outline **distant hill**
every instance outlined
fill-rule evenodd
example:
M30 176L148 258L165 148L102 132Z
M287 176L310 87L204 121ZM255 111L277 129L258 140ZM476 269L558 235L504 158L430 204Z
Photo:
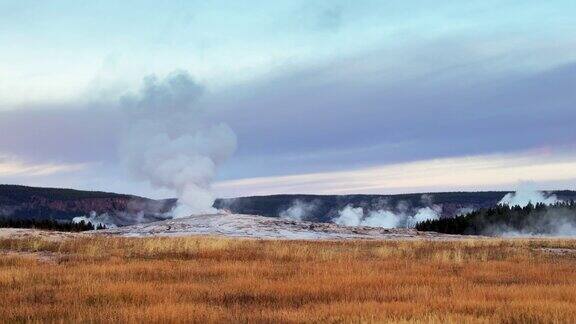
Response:
M402 209L410 210L435 205L441 207L441 217L452 217L464 212L496 205L510 191L488 191L486 192L457 192L423 193L388 195L279 195L246 197L226 199L218 199L215 203L215 207L229 210L235 213L261 215L271 217L278 217L282 212L287 210L297 201L314 207L308 210L306 220L323 222L327 222L336 217L339 211L346 206L362 207L368 210L376 210L385 207L397 210ZM562 200L571 200L576 199L576 191L551 191L547 194L553 194Z
M127 225L166 219L165 213L171 210L176 204L176 199L155 200L137 196L97 191L85 191L69 189L33 187L14 185L0 185L0 218L21 219L37 219L69 220L78 216L88 216L91 212L99 215L106 214L116 225ZM306 220L318 222L328 222L335 217L341 209L348 205L373 210L385 207L397 210L410 210L430 206L440 207L442 217L451 217L470 210L495 206L508 192L498 191L488 192L461 192L423 193L391 195L282 195L243 197L231 199L217 199L214 205L217 208L229 210L234 213L260 215L270 217L277 217L297 202L314 206L306 212ZM561 200L576 200L576 191L552 191Z
M86 216L91 213L102 214L107 214L119 224L123 225L132 224L138 221L151 221L165 219L162 214L170 210L176 204L176 199L154 200L137 196L95 191L85 191L69 189L33 187L15 185L0 185L0 217L15 219L32 219L41 220L45 219L68 220L78 216Z

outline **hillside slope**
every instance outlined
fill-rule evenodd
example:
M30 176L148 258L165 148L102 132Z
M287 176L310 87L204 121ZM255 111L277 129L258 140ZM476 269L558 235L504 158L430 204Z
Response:
M336 217L339 211L348 205L356 207L362 207L368 210L376 210L385 207L395 210L401 209L410 210L436 205L441 209L441 217L453 217L466 211L495 206L510 191L490 191L486 192L452 192L430 193L420 193L388 195L279 195L246 197L226 199L218 199L215 203L216 208L229 210L230 212L242 214L253 214L271 217L277 217L284 211L288 210L297 201L305 205L314 207L308 209L306 220L312 221L327 222ZM571 200L576 199L576 191L551 191L546 194L554 194L561 200Z
M117 225L125 225L162 220L168 218L165 214L175 206L176 199L155 200L137 196L95 191L86 191L67 189L31 187L15 185L0 185L0 217L23 219L43 219L70 220L75 217L88 215L92 213L109 215ZM282 212L287 210L297 201L314 207L307 210L305 220L315 222L328 222L338 215L339 211L348 205L373 210L385 207L397 210L401 209L410 210L430 206L438 206L442 217L451 217L461 213L465 210L484 208L496 205L508 192L466 192L422 193L391 195L281 195L246 197L230 199L217 199L214 206L219 209L224 209L236 214L248 214L272 217L279 217ZM555 194L560 200L569 200L576 199L576 191L554 191L548 193Z
M15 185L0 185L0 217L5 217L21 219L43 219L70 220L75 217L88 215L92 213L109 215L121 225L133 224L139 221L152 221L164 219L162 214L170 210L175 205L176 199L156 200L130 195L93 191L83 191L70 189L48 188L31 187Z

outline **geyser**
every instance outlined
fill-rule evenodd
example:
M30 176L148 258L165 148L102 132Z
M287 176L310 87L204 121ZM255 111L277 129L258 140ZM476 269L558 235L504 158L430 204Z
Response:
M155 187L174 190L178 196L178 205L172 212L174 217L182 217L194 214L214 212L213 205L214 199L210 187L218 168L236 149L236 136L226 124L210 122L198 101L204 92L203 88L193 80L188 73L180 71L171 73L161 81L155 76L146 77L139 93L123 98L123 104L128 118L128 125L122 141L120 155L125 166L134 177L150 182Z

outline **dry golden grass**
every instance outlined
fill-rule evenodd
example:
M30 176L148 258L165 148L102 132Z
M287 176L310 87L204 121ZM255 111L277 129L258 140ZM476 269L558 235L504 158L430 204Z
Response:
M548 322L553 323L576 322L576 257L569 251L560 255L542 251L542 247L576 249L576 241L560 240L478 240L443 242L409 241L294 242L207 238L132 238L86 237L59 241L36 238L0 240L0 311L0 319L9 322L220 322L433 322L440 323L485 322L524 323Z

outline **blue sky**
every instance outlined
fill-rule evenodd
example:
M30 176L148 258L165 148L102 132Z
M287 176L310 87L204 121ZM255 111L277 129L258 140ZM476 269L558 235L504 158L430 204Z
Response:
M129 179L119 163L118 140L127 121L121 119L120 98L139 89L146 75L165 76L176 70L185 71L207 90L200 103L214 120L226 122L238 136L238 150L220 171L214 189L222 196L288 192L346 193L497 189L513 188L518 181L531 181L543 188L573 188L576 183L576 127L576 93L576 3L572 1L139 1L0 1L0 164L0 182L120 191L159 197L172 194Z

